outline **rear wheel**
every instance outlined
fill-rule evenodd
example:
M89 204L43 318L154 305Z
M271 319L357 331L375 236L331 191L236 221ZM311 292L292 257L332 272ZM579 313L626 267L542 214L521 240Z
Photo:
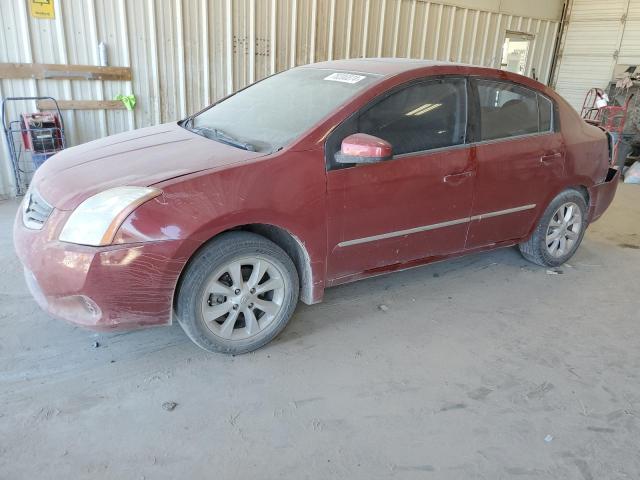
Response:
M199 346L208 351L237 354L249 352L259 348L270 341L286 326L297 304L299 286L298 277L294 264L284 251L274 243L258 235L247 232L230 232L220 236L202 249L189 263L178 291L176 307L179 322L189 337Z
M519 245L520 251L526 259L541 266L559 266L572 257L582 241L587 225L587 205L583 196L575 190L570 189L563 192L553 199L543 214L530 239Z

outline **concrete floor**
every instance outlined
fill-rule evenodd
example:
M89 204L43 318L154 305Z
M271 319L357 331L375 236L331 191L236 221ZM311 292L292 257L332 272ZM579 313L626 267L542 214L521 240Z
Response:
M324 304L300 307L289 326L275 342L256 353L235 357L207 354L190 343L178 326L122 334L98 335L46 317L28 295L11 243L11 223L17 203L0 203L0 321L0 478L128 478L166 479L181 478L323 478L447 478L640 479L640 187L621 185L615 203L603 218L591 227L581 248L560 275L548 275L545 269L529 264L512 248L424 267L328 290ZM162 403L177 402L174 411L164 410Z

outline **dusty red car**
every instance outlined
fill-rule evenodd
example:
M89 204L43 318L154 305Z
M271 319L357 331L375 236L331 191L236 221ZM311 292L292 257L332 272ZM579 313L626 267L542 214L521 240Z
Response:
M263 346L285 327L299 299L308 305L321 301L326 287L463 254L518 244L524 257L540 265L558 266L574 255L588 226L610 205L618 184L618 171L609 167L609 140L603 131L587 124L557 93L532 79L497 70L445 63L394 59L364 59L327 62L296 68L265 79L184 120L113 136L65 150L39 168L15 222L15 245L33 295L48 313L89 328L108 329L166 325L177 319L194 342L210 351L241 353Z

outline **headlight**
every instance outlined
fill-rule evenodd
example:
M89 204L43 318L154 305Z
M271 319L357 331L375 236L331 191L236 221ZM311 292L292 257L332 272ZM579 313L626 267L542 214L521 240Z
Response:
M93 246L102 246L111 244L116 232L127 216L143 203L159 195L161 191L157 189L145 187L123 186L103 191L85 200L76 208L68 219L59 237L60 241Z

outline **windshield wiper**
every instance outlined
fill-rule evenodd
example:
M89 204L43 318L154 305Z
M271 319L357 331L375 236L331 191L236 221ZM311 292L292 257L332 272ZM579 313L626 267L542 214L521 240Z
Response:
M184 120L183 119L182 124L181 126L186 129L191 129L190 125L192 124L196 114L193 114L189 116Z
M188 129L206 138L214 140L239 148L249 151L256 151L254 146L249 143L243 142L234 138L222 131L218 129L206 127L193 127Z

